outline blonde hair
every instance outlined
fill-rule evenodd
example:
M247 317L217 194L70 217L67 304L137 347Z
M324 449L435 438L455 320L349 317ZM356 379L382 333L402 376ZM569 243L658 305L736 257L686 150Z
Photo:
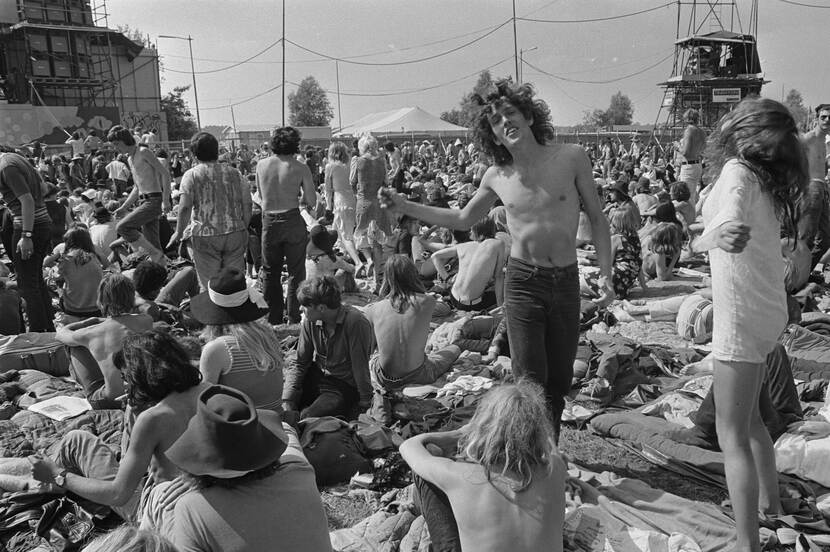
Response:
M362 155L368 152L374 154L378 153L378 143L376 139L372 134L366 134L360 138L358 142L358 149L360 154Z
M165 538L153 531L140 529L131 525L123 525L110 532L97 537L83 548L83 552L177 552L175 546Z
M256 320L251 322L234 324L216 325L206 325L201 336L209 342L224 336L230 336L236 339L240 348L248 353L254 362L257 369L264 372L276 370L282 370L284 362L283 355L276 334L273 329L261 320Z
M640 218L633 209L627 209L613 208L608 215L609 223L611 228L612 234L616 233L628 235L636 234L640 227Z
M526 490L532 483L534 471L539 467L551 474L558 452L554 438L554 429L548 411L542 388L538 385L522 378L516 384L499 386L488 393L482 400L459 442L459 448L463 454L463 459L481 465L489 481L494 473L500 476L518 476L518 482L511 486L514 492Z
M334 162L347 163L349 159L348 149L344 143L340 141L337 141L330 144L327 156L329 161Z

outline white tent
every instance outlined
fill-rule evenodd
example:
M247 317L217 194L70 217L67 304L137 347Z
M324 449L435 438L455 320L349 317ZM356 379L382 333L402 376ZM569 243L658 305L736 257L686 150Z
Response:
M468 129L445 121L431 114L416 106L402 108L395 110L370 114L341 129L335 136L357 136L367 133L383 135L425 135L464 136L468 133Z

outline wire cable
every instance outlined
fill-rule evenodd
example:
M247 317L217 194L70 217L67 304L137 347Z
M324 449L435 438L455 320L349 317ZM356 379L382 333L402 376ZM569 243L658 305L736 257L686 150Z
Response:
M667 2L667 3L651 8L629 13L605 17L568 20L559 20L541 19L522 17L517 17L517 20L529 22L545 23L566 24L597 22L616 20L643 14L661 9L670 6L676 5L676 2Z
M165 68L165 71L169 71L173 73L190 74L209 74L216 73L228 70L243 64L247 63L278 45L284 39L280 38L275 42L266 47L255 54L245 59L222 68L202 71L184 71L167 68Z
M553 78L567 82L582 84L607 84L621 81L644 73L658 66L668 60L672 58L674 54L672 53L653 64L635 72L619 77L611 79L595 81L573 79L554 74L546 71L536 66L525 60L522 61L533 69Z
M823 5L809 4L792 0L778 0L781 2L788 4L802 7L813 8L826 9L830 9L830 5Z
M470 46L478 42L491 35L512 21L512 19L508 19L482 35L472 40L454 48L429 56L417 59L398 62L370 62L354 61L353 59L341 58L322 53L308 48L297 43L289 39L285 39L286 42L304 51L332 61L337 61L349 64L368 66L396 66L413 64L431 60L445 56Z
M199 110L203 111L210 110L225 109L238 106L249 102L259 98L276 90L282 87L282 82L274 87L235 103L231 103L219 106L211 107L203 107Z

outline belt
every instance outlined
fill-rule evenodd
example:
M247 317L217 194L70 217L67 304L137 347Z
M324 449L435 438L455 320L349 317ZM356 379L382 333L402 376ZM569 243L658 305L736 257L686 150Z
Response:
M139 194L139 198L142 199L146 199L158 197L162 197L162 192L151 192L149 193Z
M690 165L694 164L698 164L702 161L698 160L692 160L688 161L680 161L680 165L684 165L688 164Z
M474 301L468 302L457 299L451 292L451 296L453 300L459 304L466 306L474 306L480 304L482 301L482 297L480 297Z

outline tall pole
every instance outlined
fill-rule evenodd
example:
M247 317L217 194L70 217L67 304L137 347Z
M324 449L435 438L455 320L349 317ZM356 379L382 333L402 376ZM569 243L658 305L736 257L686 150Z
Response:
M520 83L519 76L519 61L517 41L516 9L516 4L515 0L512 1L513 16L512 20L513 24L514 46L514 57L515 67L516 81Z
M198 130L201 131L201 126L199 104L196 83L195 69L194 62L192 46L192 38L189 34L187 38L189 47L190 59L191 66L192 80L194 92L194 96L196 109L197 123Z
M340 89L339 68L339 64L338 60L335 60L336 68L337 97L338 109L338 124L339 126L338 131L341 131L343 127L342 124L342 115L341 100Z
M285 54L285 0L283 0L282 5L282 40L281 38L282 46L282 118L282 126L285 126Z
M232 119L232 123L234 134L234 140L233 138L232 143L235 147L236 146L236 142L238 138L238 134L236 126L236 124L234 110L232 102L229 106ZM241 146L241 140L240 142L239 146L240 144Z

